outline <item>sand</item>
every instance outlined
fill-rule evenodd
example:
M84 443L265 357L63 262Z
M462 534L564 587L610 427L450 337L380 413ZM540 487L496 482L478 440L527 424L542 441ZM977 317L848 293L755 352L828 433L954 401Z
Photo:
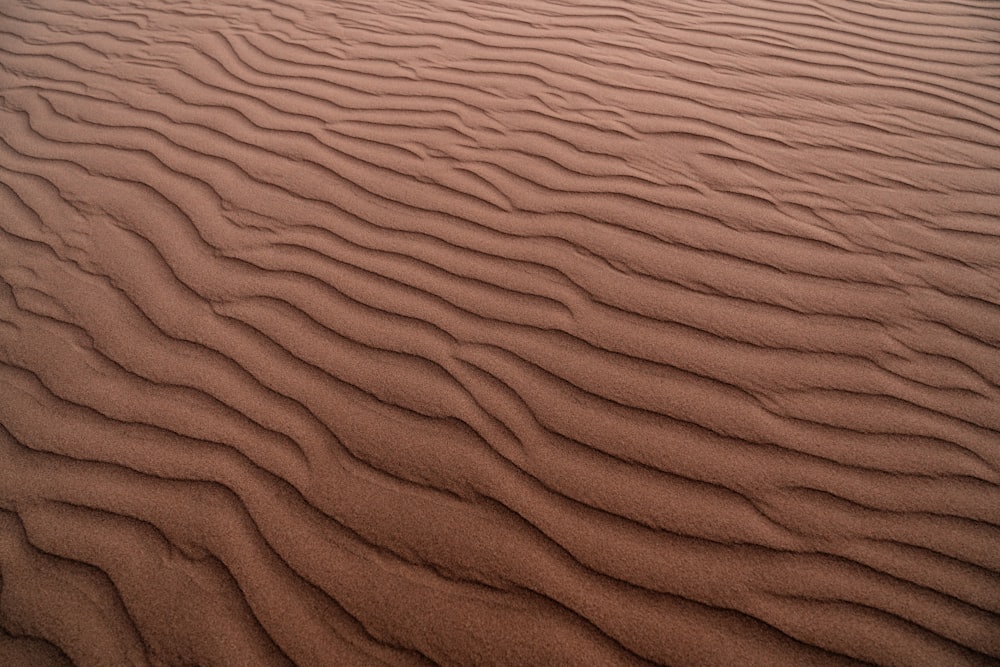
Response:
M994 0L602 0L277 1L11 0L0 8L0 665L156 665L980 665L1000 662L1000 9Z

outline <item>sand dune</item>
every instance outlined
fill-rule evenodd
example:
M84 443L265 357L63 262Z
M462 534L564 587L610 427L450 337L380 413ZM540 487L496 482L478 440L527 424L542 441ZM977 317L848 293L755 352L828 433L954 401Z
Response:
M974 665L1000 662L1000 10L994 0L905 2L880 0L326 1L13 0L0 8L0 665L634 665Z

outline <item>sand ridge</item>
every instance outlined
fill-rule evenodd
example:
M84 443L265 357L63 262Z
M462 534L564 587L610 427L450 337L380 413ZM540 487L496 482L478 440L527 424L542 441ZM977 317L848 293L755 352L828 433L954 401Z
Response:
M452 0L421 2L18 0L0 8L0 664L657 665L995 664L1000 658L1000 17L994 3L807 0L595 2Z

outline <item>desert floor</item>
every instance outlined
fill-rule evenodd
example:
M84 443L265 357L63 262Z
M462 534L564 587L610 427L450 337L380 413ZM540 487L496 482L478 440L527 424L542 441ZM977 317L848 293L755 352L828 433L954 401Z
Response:
M982 665L1000 662L1000 4L995 0L6 0L0 4L0 665L761 665Z

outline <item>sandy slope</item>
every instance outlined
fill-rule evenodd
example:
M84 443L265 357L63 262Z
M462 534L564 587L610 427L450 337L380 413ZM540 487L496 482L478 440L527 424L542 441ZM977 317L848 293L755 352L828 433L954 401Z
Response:
M13 0L0 6L0 664L270 665L455 664L622 665L986 664L1000 660L1000 18L996 0L927 1L875 0L333 1Z

